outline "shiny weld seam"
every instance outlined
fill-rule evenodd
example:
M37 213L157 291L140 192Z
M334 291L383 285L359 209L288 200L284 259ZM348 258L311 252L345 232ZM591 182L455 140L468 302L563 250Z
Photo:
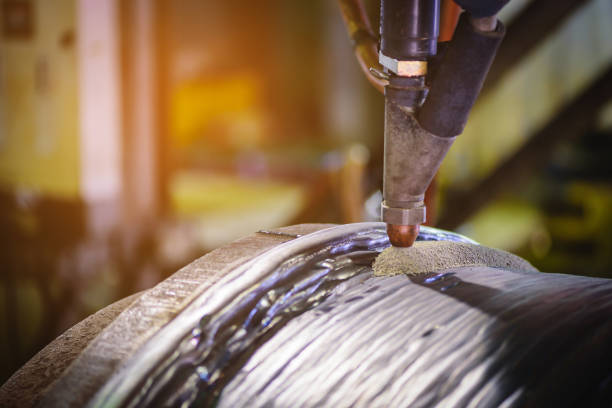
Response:
M350 253L352 248L359 247L359 242L367 239L378 248L386 247L388 243L384 224L371 222L344 225L328 228L281 244L267 252L236 268L214 285L195 298L192 302L170 322L149 339L141 349L132 357L117 372L98 392L86 406L93 407L111 407L130 406L134 398L143 393L149 377L161 364L174 354L177 346L202 320L203 316L212 316L230 304L238 296L258 285L276 271L281 265L289 260L304 254L311 254L327 248L331 254L343 254ZM418 240L447 240L472 243L476 242L460 235L431 228L423 227Z

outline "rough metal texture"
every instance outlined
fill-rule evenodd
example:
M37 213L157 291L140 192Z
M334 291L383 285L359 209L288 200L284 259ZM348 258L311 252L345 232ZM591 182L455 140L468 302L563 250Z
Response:
M62 375L66 369L79 355L94 338L118 316L121 312L132 304L142 293L137 293L116 302L93 314L66 331L34 356L20 369L4 383L0 389L0 406L5 407L26 408L36 405L45 389Z
M480 266L448 269L440 273L410 277L403 275L388 277L357 276L346 283L324 302L292 320L258 350L224 389L218 407L561 407L609 407L612 402L612 319L612 281L567 275L507 270Z
M92 336L98 335L97 329L86 333L90 329L86 321L79 323L72 332L82 339L72 355L77 355L82 344L88 344L86 348L66 369L62 366L48 376L49 380L55 379L64 372L40 397L39 392L48 382L43 384L35 391L28 388L28 393L35 394L26 398L33 404L40 399L39 406L82 407L106 380L150 337L169 321L191 301L231 270L280 243L294 239L299 236L332 226L328 224L303 224L254 234L223 247L217 249L188 265L138 298L96 337L90 342ZM48 368L49 360L30 361L14 375L22 379L26 369L36 372ZM7 384L10 388L3 386L2 407L6 398L17 402L23 395L23 389ZM47 347L51 349L57 348L61 336ZM22 407L29 406L22 401L18 406Z
M412 407L441 406L608 406L612 399L612 349L608 346L612 340L612 281L607 280L478 266L454 268L417 276L373 277L366 264L358 263L367 270L321 292L315 289L307 297L315 302L281 324L252 349L242 349L243 341L278 318L277 299L292 310L293 304L285 294L295 294L313 283L313 277L326 276L321 263L305 261L318 252L329 266L339 261L334 254L346 254L357 238L370 249L385 247L380 222L334 228L280 245L254 260L245 268L238 268L186 308L180 315L156 334L123 371L113 377L95 406L216 406L333 406L408 406ZM238 364L219 369L201 360L213 354L234 359ZM217 395L208 393L207 385L219 378L229 379ZM298 280L289 282L284 277L295 272ZM244 350L243 359L232 357L236 351Z
M200 397L208 400L210 387L215 397L219 379L231 378L231 372L245 355L260 335L269 336L271 328L283 326L275 324L285 311L288 318L309 305L323 299L331 286L353 275L353 258L369 258L369 265L377 253L373 248L381 250L389 243L382 223L357 223L337 226L313 233L290 242L283 243L233 270L197 298L167 325L159 330L100 390L91 402L91 407L135 406L189 406L190 401L202 404ZM188 378L199 386L192 388L188 386L183 390L191 396L186 396L171 384L177 384L181 388L181 380ZM426 228L422 238L439 239L448 235ZM292 294L300 298L304 291L322 289L312 298L308 295L295 303L291 300ZM220 358L207 359L210 351L221 351ZM233 339L233 346L224 353L228 335ZM270 315L263 311L264 305L270 306ZM207 395L197 395L201 385ZM249 330L240 330L243 322ZM268 294L270 298L260 299ZM200 344L206 349L200 351ZM242 318L248 319L241 323Z
M218 406L574 406L609 406L611 389L612 351L608 346L612 340L612 280L471 266L416 276L374 277L366 271L331 288L325 299L281 325L279 331L258 346L223 389ZM241 249L228 246L225 251L234 251L235 257L211 253L208 260L227 271L222 278L193 287L199 295L167 324L166 307L160 308L160 318L151 320L157 334L144 344L132 345L125 335L108 336L107 355L90 348L112 328L139 336L139 327L132 328L128 308L82 354L39 405L80 406L90 400L91 390L89 375L116 359L117 350L132 349L130 357L116 362L112 380L100 378L97 388L118 378L134 383L133 379L114 373L135 374L150 380L150 370L141 368L179 354L174 339L159 335L167 332L197 336L191 329L214 311L241 319L243 310L234 316L234 302L246 306L239 296L254 294L253 303L280 289L275 286L279 265L291 273L333 237L335 243L331 255L350 252L357 238L369 248L384 248L386 237L382 223L369 223L338 227L286 243L297 236L294 229L258 234ZM122 404L114 392L106 400L111 407ZM230 350L231 334L228 343L215 343L214 350ZM244 325L232 323L226 328L240 334ZM350 256L371 262L371 250L364 259L358 251ZM197 295L189 293L176 301L183 304ZM183 269L202 269L200 259ZM310 282L313 271L296 274ZM182 286L178 271L174 285ZM172 353L155 353L159 347ZM159 299L174 297L162 292ZM178 363L196 364L179 358ZM161 283L156 289L170 290ZM438 232L436 239L443 239L445 234Z

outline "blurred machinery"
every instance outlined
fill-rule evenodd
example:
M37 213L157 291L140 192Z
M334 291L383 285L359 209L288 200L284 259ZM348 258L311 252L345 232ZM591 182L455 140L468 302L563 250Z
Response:
M262 5L256 15L234 15L241 1L219 3L154 1L106 2L63 0L53 4L40 0L1 0L0 5L0 259L2 265L0 299L0 353L5 361L0 378L5 378L28 357L70 325L109 302L152 285L198 255L255 230L289 224L301 219L352 222L362 219L362 186L369 151L358 138L339 143L330 140L329 133L345 136L358 127L366 135L369 127L346 120L330 124L322 102L330 91L324 87L314 90L293 78L301 70L311 76L319 71L297 64L295 44L322 64L327 48L313 46L334 35L343 46L346 39L334 7ZM358 91L333 97L329 103L366 110L369 98L353 96ZM322 32L319 39L303 36L313 22L337 22L335 33ZM238 50L253 62L247 67L227 50ZM260 40L257 46L239 48L256 34ZM228 34L220 38L207 30L213 29ZM272 41L277 32L286 44ZM352 78L361 80L357 67Z
M422 95L425 86L434 94L434 80L444 45L435 44L436 28L431 17L422 27L430 35L428 77L405 77L379 64L379 1L339 1L355 49L351 50L335 5L323 0L305 2L263 1L247 15L244 0L210 1L135 0L131 2L82 0L0 0L0 172L1 352L6 361L3 378L66 327L110 301L149 286L203 252L257 229L301 222L353 222L363 220L363 199L382 187L384 98L378 92L387 87L387 123L398 116L405 127L413 114L394 107L407 95ZM461 230L485 244L516 250L543 269L559 271L578 259L598 264L584 273L602 275L610 263L609 176L593 180L592 174L605 174L605 169L592 170L593 157L606 150L581 145L584 134L599 135L600 142L611 139L603 108L611 100L612 6L608 0L514 0L499 14L508 31L463 134L453 145L437 179L440 193L421 191L439 163L405 163L399 148L389 151L385 196L387 207L422 216L422 201L428 206L428 221L433 224L438 201L441 227ZM440 1L439 41L447 42L453 34L459 11L452 1ZM518 190L530 214L488 211L501 199ZM426 169L415 191L409 192L406 177L390 178L407 165ZM508 239L499 245L486 240L509 222L529 232L502 234ZM423 67L424 57L408 52L409 66ZM356 52L372 89L352 61L352 51ZM590 166L574 167L577 151L583 152ZM404 62L386 43L384 56ZM385 0L388 12L404 3ZM386 34L392 35L395 25L382 21ZM538 178L533 175L549 163L548 173ZM482 220L483 209L495 216Z
M154 214L150 210L154 203L141 189L131 192L131 171L125 171L123 159L134 159L122 147L121 74L119 24L116 18L117 5L111 2L100 3L91 8L95 1L63 1L50 3L43 1L1 1L2 38L0 42L0 216L3 300L2 349L5 370L9 370L68 325L105 297L109 287L109 275L102 272L112 258L117 264L135 258L129 253L141 251L136 246L143 242L136 227ZM147 180L142 180L141 188L147 188Z
M541 272L514 255L481 246L458 234L425 227L419 232L420 250L441 255L450 249L454 254L437 263L417 256L408 270L376 269L385 249L390 250L385 224L378 222L339 225L305 224L258 232L219 248L189 264L153 288L113 304L77 325L46 347L0 387L0 399L5 407L144 407L339 406L502 406L609 407L612 400L612 350L609 346L612 336L612 280Z

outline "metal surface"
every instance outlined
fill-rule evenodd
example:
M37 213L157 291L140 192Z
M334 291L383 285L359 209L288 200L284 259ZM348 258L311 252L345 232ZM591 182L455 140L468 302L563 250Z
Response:
M256 315L258 324L246 324L253 330L249 334L237 331L251 314L250 312L262 307L262 300L270 300L269 291L276 291L275 298L283 301L268 305L281 320L292 316L291 306L307 308L317 304L332 293L336 286L356 274L367 272L362 267L369 265L376 253L389 245L383 223L362 223L339 226L313 233L282 244L236 268L197 298L170 323L156 333L122 369L116 373L98 394L89 406L136 406L150 402L161 403L159 398L170 397L162 384L176 384L176 376L198 380L194 391L205 391L199 398L208 398L217 391L219 379L227 381L227 370L242 362L240 358L252 351L250 347L270 336L270 330L276 331L281 328L276 322L271 326L261 324L269 314ZM419 239L428 240L447 239L474 242L459 235L423 227ZM226 340L237 346L239 353L228 360L217 359L211 351L224 349ZM292 303L286 299L298 300L312 289L324 291L318 293L320 300ZM231 335L228 339L226 330L234 330L240 338ZM209 375L205 382L203 376L204 371ZM199 367L195 361L203 361ZM294 282L286 287L286 282Z
M380 64L392 73L401 76L409 77L418 76L425 76L427 73L427 62L425 61L407 60L409 61L399 60L386 56L381 52L379 55L379 60Z
M512 271L486 267L464 267L411 279L404 276L373 278L361 275L346 282L343 288L325 302L293 320L268 342L261 346L222 394L218 407L295 407L526 407L607 407L612 401L612 319L612 283L608 280Z
M412 224L408 223L407 225L403 225L387 224L387 234L388 234L390 243L394 246L399 247L408 247L412 246L415 242L418 236L420 229L420 223L414 223Z
M381 212L382 218L387 224L391 224L399 226L409 226L423 223L426 219L426 210L423 199L418 201L406 202L401 203L402 207L398 208L391 207L387 205L387 202L383 201L381 205Z
M388 57L401 61L414 60L424 60L436 54L439 31L439 18L440 0L381 0L380 30L381 38L381 53Z
M384 200L381 210L383 223L397 225L414 225L423 223L425 219L424 195L426 190L437 171L443 159L455 138L444 138L438 137L422 129L409 109L402 107L387 99L385 105L385 140L384 163L383 196ZM395 240L391 242L395 245L401 241Z
M612 281L566 275L522 272L483 266L462 267L410 278L403 276L372 278L369 268L374 255L388 244L382 223L366 223L334 227L281 244L233 271L211 287L153 337L102 389L90 406L204 406L208 403L220 406L529 406L604 406L612 400L612 319ZM424 227L420 238L465 239Z
M425 76L421 75L415 76L402 76L390 74L388 84L385 88L384 94L386 101L390 101L412 111L416 110L420 106L421 106L427 94L428 89L425 82Z
M125 363L142 348L144 344L189 304L202 293L206 291L233 270L279 244L330 226L332 224L302 224L254 234L219 248L186 266L159 284L147 291L98 335L55 382L45 390L40 406L84 407L106 382L115 375Z
M410 246L414 242L419 225L426 221L424 198L425 192L437 170L439 164L431 169L419 165L428 165L431 159L436 159L438 142L429 158L431 139L417 130L421 128L412 118L411 114L421 107L427 93L425 78L427 74L428 59L436 55L439 29L440 0L381 0L380 32L381 36L379 58L381 64L390 74L389 84L385 88L385 120L383 202L381 208L382 220L387 223L392 245L399 246ZM411 188L414 182L426 183L423 187ZM427 174L432 169L431 176Z

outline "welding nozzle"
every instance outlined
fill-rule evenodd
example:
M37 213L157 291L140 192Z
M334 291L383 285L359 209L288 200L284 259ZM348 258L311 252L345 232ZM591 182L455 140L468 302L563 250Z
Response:
M417 121L412 110L401 105L395 100L387 97L385 105L385 141L384 164L383 193L384 200L381 206L381 218L387 225L387 229L391 244L395 246L411 246L418 235L419 225L426 221L426 210L424 202L425 192L455 138L451 137L439 137L423 129Z
M390 242L392 246L399 247L409 247L413 245L417 238L420 230L420 225L401 225L387 224L387 233Z
M494 27L494 31L483 31L478 24L470 23L470 15L463 14L452 39L428 83L430 87L428 93L423 76L407 77L392 74L385 89L385 140L382 221L386 223L390 242L396 246L409 246L413 243L412 238L418 231L418 226L425 221L424 193L457 135L461 134L473 105L504 33L503 25L493 18L481 21L486 29Z

